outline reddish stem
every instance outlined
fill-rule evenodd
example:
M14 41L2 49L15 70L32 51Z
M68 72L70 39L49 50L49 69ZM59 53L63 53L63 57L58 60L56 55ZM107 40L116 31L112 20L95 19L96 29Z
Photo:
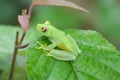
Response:
M19 32L17 30L16 35L16 39L15 43L13 56L11 66L9 75L8 80L12 80L13 73L14 65L16 60L16 56L18 49L18 42Z
M21 36L20 42L18 42L19 32L17 30L16 35L16 39L15 43L13 56L11 66L9 75L8 80L12 80L14 68L15 63L18 50L18 49L22 47L21 44L22 43L26 33L23 33L22 38ZM24 47L24 48L28 46L30 44L26 44Z
M31 15L34 5L34 4L33 2L30 6L28 13L28 14L30 20Z
M19 46L18 48L21 49L25 48L31 43L27 43L27 44Z
M22 36L20 40L19 44L20 46L22 42L26 34L26 33L23 32Z

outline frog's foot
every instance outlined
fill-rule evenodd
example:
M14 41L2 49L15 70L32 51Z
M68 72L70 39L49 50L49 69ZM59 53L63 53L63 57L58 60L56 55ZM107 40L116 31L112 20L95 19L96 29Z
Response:
M49 56L49 52L44 52L46 56Z
M38 41L36 41L36 44L40 46L34 48L38 49L44 49L45 46L41 43Z
M35 49L43 49L40 47L35 47Z
M47 56L51 56L49 51L43 51L43 53Z
M44 45L38 41L36 41L36 44L42 46Z

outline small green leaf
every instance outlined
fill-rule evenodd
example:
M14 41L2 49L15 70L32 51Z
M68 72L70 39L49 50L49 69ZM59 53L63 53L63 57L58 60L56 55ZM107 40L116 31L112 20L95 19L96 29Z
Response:
M120 52L116 50L116 48L106 40L98 33L94 31L88 30L66 30L65 32L69 33L76 41L80 48L82 52L78 57L77 59L71 62L64 61L60 61L53 58L47 56L40 50L35 49L36 45L35 41L31 44L26 56L27 57L26 62L27 71L29 80L120 80ZM36 40L42 41L44 42L44 40L46 39L42 40L41 37Z

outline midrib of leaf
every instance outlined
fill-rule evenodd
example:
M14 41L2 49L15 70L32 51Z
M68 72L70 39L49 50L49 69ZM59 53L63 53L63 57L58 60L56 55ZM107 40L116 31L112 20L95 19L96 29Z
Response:
M72 67L77 79L78 80L82 80L78 78L80 77L79 76L74 68L75 68L72 62L70 62L71 66ZM92 75L82 71L79 71L87 75L88 76L92 77L92 80L98 80L98 78Z
M70 78L73 73L70 72L67 76L65 80L70 80ZM76 78L75 77L75 79L76 79ZM71 80L72 80L72 79L71 78Z
M49 80L49 77L52 72L53 68L54 69L56 62L55 62L49 74L48 75L47 80Z
M78 76L76 72L72 63L70 62L69 62L75 75L76 79L78 80Z
M73 64L71 63L73 62L69 62L75 75L76 76L76 80L81 80L83 79L79 79L79 75L77 73ZM84 73L88 76L92 77L92 80L98 80L97 77L94 76L90 74L80 71L81 72L83 72L80 74ZM68 80L69 80L69 79L68 78Z

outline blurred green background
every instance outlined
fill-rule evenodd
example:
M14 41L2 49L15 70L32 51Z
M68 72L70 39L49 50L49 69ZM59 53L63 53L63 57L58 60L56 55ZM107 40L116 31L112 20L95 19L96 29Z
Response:
M110 42L120 50L120 11L120 0L76 0L70 0L85 8L89 10L90 12L89 14L81 11L69 8L64 7L46 6L37 6L33 9L32 16L30 24L31 27L35 28L36 24L41 23L42 23L47 20L51 21L52 24L57 27L64 30L65 29L73 28L80 29L88 30L89 29L94 30L99 32ZM0 0L0 32L0 37L4 36L5 31L6 32L9 32L9 30L6 31L5 29L2 30L1 26L4 27L8 27L9 29L8 25L10 25L14 28L18 27L19 25L17 21L17 16L22 13L21 12L22 9L26 8L28 9L31 2L31 0ZM4 67L5 66L11 65L10 64L9 58L11 59L12 58L8 56L3 58L0 61L0 73L3 71L4 68L4 72L5 73L0 74L1 78L0 79L0 80L4 80L7 79L3 76L6 75L8 74L6 72L10 71L9 70L7 67L5 70ZM17 80L22 80L27 79L26 76L23 75L21 74L26 74L23 68L19 67L16 68L19 70L21 70L21 72L19 72L21 75L15 75L19 78ZM0 40L0 52L3 51L3 53L6 51L1 48L3 45L3 44ZM24 67L24 61L22 61L21 65L18 65ZM1 65L1 64L5 64L7 63L7 65ZM24 76L22 79L20 77L20 76ZM12 40L14 37L12 38L8 38ZM6 39L6 42L10 41ZM6 45L7 45L9 46L10 45L6 43ZM18 62L20 58L21 59L20 57L18 60ZM8 60L6 60L7 57ZM11 47L10 49L12 50ZM14 42L13 40L12 42ZM15 79L16 80L16 77Z
M80 5L85 8L89 10L90 12L89 14L82 12L78 10L73 10L75 9L61 7L45 6L38 6L34 8L31 20L31 23L32 27L35 27L36 24L40 22L42 23L46 20L52 21L51 22L52 24L60 28L60 29L71 28L88 29L93 29L102 33L102 35L112 43L119 49L120 49L120 38L119 34L120 28L120 0L85 0L81 0L75 1L77 0L70 0L74 2L75 2L79 5ZM21 9L26 8L28 9L31 2L31 0L11 0L13 1L7 0L0 0L0 24L9 25L18 25L17 18L17 16L21 13Z

